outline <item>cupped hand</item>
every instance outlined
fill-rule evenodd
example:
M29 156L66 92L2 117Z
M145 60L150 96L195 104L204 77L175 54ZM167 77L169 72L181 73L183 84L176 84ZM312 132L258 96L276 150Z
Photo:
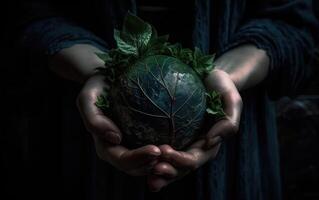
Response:
M152 170L152 174L148 176L148 185L151 191L158 191L162 188L186 175L201 166L208 161L215 158L219 150L222 141L226 138L235 135L238 131L240 118L242 107L242 99L237 89L230 76L225 72L221 70L213 70L205 81L207 89L216 91L221 94L224 107L224 111L226 115L224 118L215 123L205 136L199 139L184 151L178 151L167 145L158 146L162 154L160 158L161 162L157 163Z
M97 98L103 91L106 86L102 75L94 75L86 81L77 99L77 105L87 130L92 134L96 149L97 154L101 159L106 161L118 169L130 175L139 176L148 174L157 161L161 153L159 148L153 145L149 145L136 149L130 150L120 145L122 135L119 129L112 120L105 116L105 115L95 104Z

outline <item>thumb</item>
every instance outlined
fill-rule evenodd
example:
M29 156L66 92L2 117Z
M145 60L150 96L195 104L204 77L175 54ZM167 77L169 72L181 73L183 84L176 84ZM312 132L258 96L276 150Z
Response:
M211 148L223 141L223 139L225 139L237 133L238 129L238 125L233 123L232 121L227 118L226 118L217 122L209 131L206 136L206 148L210 149Z
M125 167L132 168L137 168L146 165L155 160L161 155L161 151L160 150L157 146L153 145L148 145L135 149L126 151L122 154L120 159L125 163L122 164L127 166Z
M88 131L101 139L102 139L115 144L120 144L122 135L119 129L112 120L105 116L104 114L95 104L98 94L93 93L89 93L83 92L78 96L77 101L77 106L79 110L84 123Z

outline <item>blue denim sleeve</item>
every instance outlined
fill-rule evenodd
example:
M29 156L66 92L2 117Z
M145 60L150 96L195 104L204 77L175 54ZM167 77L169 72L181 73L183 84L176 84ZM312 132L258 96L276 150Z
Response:
M51 17L35 21L28 25L23 33L21 44L29 51L35 52L32 54L49 55L53 55L61 50L65 48L70 47L75 44L89 44L94 46L103 51L107 51L108 47L105 41L98 37L93 33L63 18L57 17Z

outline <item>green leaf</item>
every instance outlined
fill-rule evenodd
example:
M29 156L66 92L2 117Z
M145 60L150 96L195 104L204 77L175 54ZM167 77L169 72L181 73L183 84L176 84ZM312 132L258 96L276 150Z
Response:
M202 56L201 50L197 47L195 47L194 54L194 60L196 60L200 57Z
M97 101L95 103L96 106L104 112L106 112L110 105L108 98L108 94L105 88L104 91L101 95L100 94L97 98Z
M158 38L158 34L156 28L152 25L150 24L152 28L151 41L154 40Z
M125 17L122 31L121 35L123 40L129 44L138 48L142 47L142 48L146 47L149 42L151 39L153 32L152 27L151 25L143 21L143 20L129 12ZM124 35L129 36L124 38ZM155 32L154 32L155 35L157 33Z
M207 113L212 115L216 115L219 113L217 111L210 108L207 108L206 111Z
M134 46L133 42L128 42L129 40L127 39L128 37L124 40L123 41L124 34L120 34L122 33L120 31L115 29L114 32L114 38L116 42L118 49L123 53L129 55L129 54L138 55L138 50L136 46Z
M214 117L218 119L221 118L225 117L226 114L224 113L220 94L214 91L213 91L209 93L206 93L207 101L207 107L206 112Z
M149 47L152 47L158 45L166 45L165 43L168 41L169 35L162 35L164 36L160 36L151 40L149 44Z
M102 60L106 63L109 62L113 61L112 60L112 59L108 53L96 53L98 52L94 53Z
M190 49L186 48L182 48L182 47L179 43L172 45L166 45L165 49L163 52L163 54L171 56L176 58L180 60L186 64L191 66L196 73L203 79L204 79L214 67L213 60L214 62L214 55L205 55L201 52L199 48L195 47L195 50L193 51Z
M201 52L199 48L195 47L195 49L193 55L192 66L193 68L202 79L203 79L213 70L214 66L214 61L215 55L205 55Z
M129 12L128 13L124 20L123 28L123 32L124 32L131 35L135 37L141 37L146 39L147 41L147 43L150 39L152 34L152 26L144 21L140 18L136 16Z
M168 35L164 35L151 40L148 45L146 49L145 50L145 56L156 55L161 55L164 50L167 44L168 37L169 37Z

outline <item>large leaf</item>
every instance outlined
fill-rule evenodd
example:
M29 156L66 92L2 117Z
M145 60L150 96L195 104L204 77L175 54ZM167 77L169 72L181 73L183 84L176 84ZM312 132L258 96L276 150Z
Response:
M144 51L150 41L152 37L156 37L156 33L155 31L153 36L153 33L152 26L136 16L131 14L132 13L128 13L125 18L122 31L119 35L120 39L126 43L126 45L125 50L128 46L136 48L134 49L136 50L132 52L137 55L138 55L139 52ZM132 50L132 48L129 49Z
M134 39L128 39L130 38L128 34L122 33L118 30L114 30L114 38L116 42L118 49L123 53L128 55L132 54L134 55L138 55L138 48L134 43Z
M132 36L133 39L136 39L137 44L141 46L142 45L146 46L150 40L152 35L152 26L144 21L138 17L134 15L129 12L126 16L124 21L123 28L123 32L127 34Z

